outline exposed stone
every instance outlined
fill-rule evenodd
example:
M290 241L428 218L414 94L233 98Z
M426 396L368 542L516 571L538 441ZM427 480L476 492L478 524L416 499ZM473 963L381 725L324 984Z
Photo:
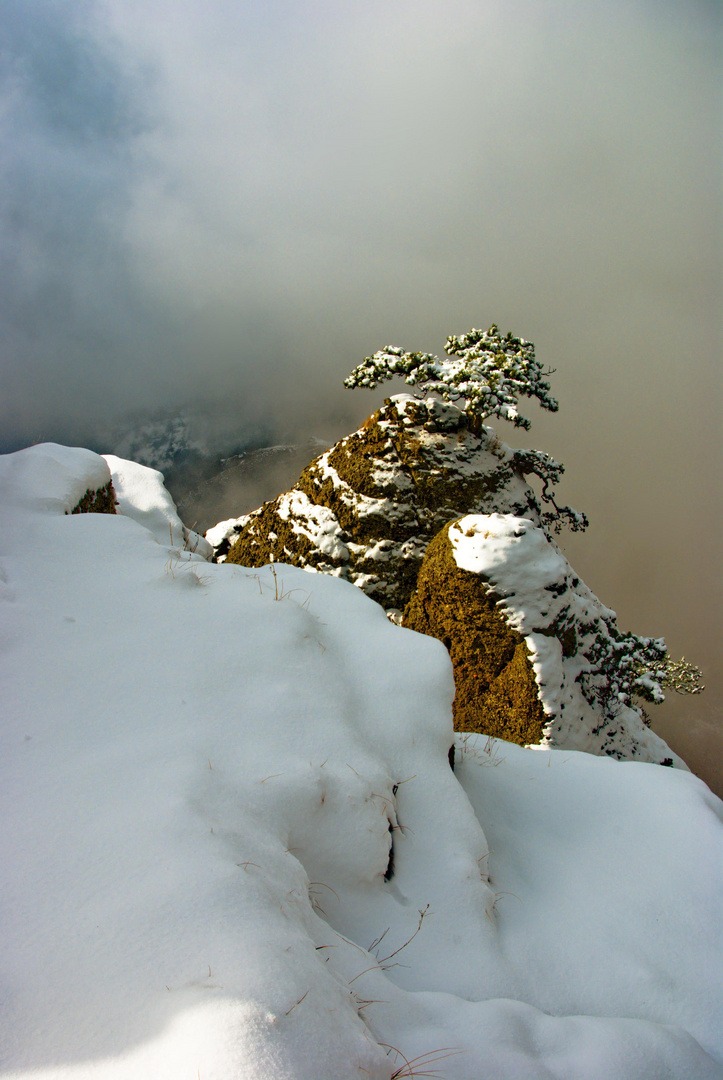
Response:
M449 523L430 543L417 579L416 589L404 613L403 626L442 640L450 653L454 671L456 693L453 708L455 730L480 732L521 744L540 743L544 733L545 718L528 650L523 637L508 625L497 606L499 598L479 576L457 567L449 537Z
M541 505L518 466L515 453L498 439L496 434L453 404L398 395L373 414L360 429L342 440L304 469L295 487L255 511L211 531L218 558L248 566L260 566L274 560L346 578L377 600L387 611L400 613L410 598L427 545L446 523L468 512L509 512L540 520Z

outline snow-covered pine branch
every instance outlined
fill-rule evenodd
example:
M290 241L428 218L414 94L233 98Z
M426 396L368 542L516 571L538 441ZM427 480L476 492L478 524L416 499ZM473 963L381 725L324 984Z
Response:
M585 530L589 523L587 516L568 505L558 506L552 486L558 482L565 470L564 465L556 461L545 452L532 449L513 450L513 458L515 466L523 476L536 475L542 480L543 487L541 495L542 501L553 509L541 510L541 524L558 534L566 524L573 532Z
M407 352L397 346L387 346L364 360L351 373L344 383L347 388L366 387L371 389L397 376L402 376L409 385L419 387L424 394L437 394L446 401L457 403L466 413L482 420L493 415L511 421L515 426L530 429L530 421L518 412L519 397L536 398L542 407L550 411L558 411L558 401L550 395L550 384L544 380L546 373L535 356L534 344L513 336L510 332L503 336L494 323L487 331L473 329L460 337L450 334L444 347L448 358L441 359L431 353Z
M635 699L659 705L665 698L665 691L669 689L679 694L697 695L704 690L701 670L683 658L675 660L668 655L664 640L619 631L614 620L603 619L585 652L592 665L581 677L583 692L588 700L599 705L605 714L614 717L620 705L635 709L649 725L650 720L644 709L635 703Z
M706 688L702 683L702 673L699 668L687 661L683 657L679 660L674 660L667 654L654 672L654 679L663 690L669 689L681 695L698 695ZM645 676L640 676L638 680L639 683Z

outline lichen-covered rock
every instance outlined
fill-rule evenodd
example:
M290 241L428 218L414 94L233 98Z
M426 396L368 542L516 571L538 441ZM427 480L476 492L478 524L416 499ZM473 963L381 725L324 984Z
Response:
M453 404L430 398L422 401L404 393L388 400L362 427L316 459L302 473L295 487L248 515L221 523L207 534L219 558L249 566L261 566L272 560L343 577L356 584L391 613L401 612L411 596L427 545L446 523L469 511L515 513L539 521L543 512L536 494L526 480L519 453L502 444L494 432Z
M447 524L430 544L419 572L415 591L404 613L403 626L442 640L450 653L455 677L454 724L457 731L477 731L524 745L543 740L546 720L539 696L529 651L521 634L509 626L497 605L499 598L479 576L457 566Z
M519 743L536 743L620 758L686 767L661 738L648 729L634 699L662 701L666 675L664 642L619 631L615 613L604 606L577 576L553 540L530 519L497 513L489 515L469 515L447 526L428 548L414 594L404 614L403 625L439 638L448 646L454 667L456 694L454 709L456 729L481 731Z

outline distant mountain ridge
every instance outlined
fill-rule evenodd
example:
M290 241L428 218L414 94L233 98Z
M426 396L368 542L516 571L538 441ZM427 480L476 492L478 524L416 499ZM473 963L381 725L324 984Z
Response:
M209 460L218 461L220 456L240 453L270 437L253 431L240 438L237 432L232 435L219 429L205 412L190 409L179 412L142 415L118 424L109 436L113 451L116 455L163 472L192 461Z
M312 436L295 443L262 426L246 432L232 431L230 420L224 426L217 424L205 413L194 409L178 413L141 416L117 427L109 438L112 454L160 471L184 521L194 524L202 532L240 507L249 510L291 485L302 468L330 443Z

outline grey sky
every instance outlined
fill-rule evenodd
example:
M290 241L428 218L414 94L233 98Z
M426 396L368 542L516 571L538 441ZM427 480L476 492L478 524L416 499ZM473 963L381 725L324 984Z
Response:
M277 3L50 0L3 1L2 351L5 430L22 438L63 429L64 422L133 406L230 397L242 409L292 409L301 422L344 406L338 381L360 356L388 342L439 349L446 333L494 320L535 341L553 364L574 362L578 372L625 355L629 335L638 365L661 352L666 373L684 360L665 323L702 319L716 290L718 168L714 8L701 4L505 1Z
M670 636L670 622L713 632L710 598L720 460L721 5L694 0L179 0L0 0L0 226L0 423L6 447L44 438L84 441L125 410L203 401L249 425L268 418L281 430L339 434L370 411L377 398L342 390L340 381L363 356L387 343L439 351L447 334L495 322L536 343L539 357L554 368L561 413L536 419L529 441L568 462L568 497L590 513L593 523L585 552L594 553L602 598L618 609L641 596L643 620L625 620L633 629Z

